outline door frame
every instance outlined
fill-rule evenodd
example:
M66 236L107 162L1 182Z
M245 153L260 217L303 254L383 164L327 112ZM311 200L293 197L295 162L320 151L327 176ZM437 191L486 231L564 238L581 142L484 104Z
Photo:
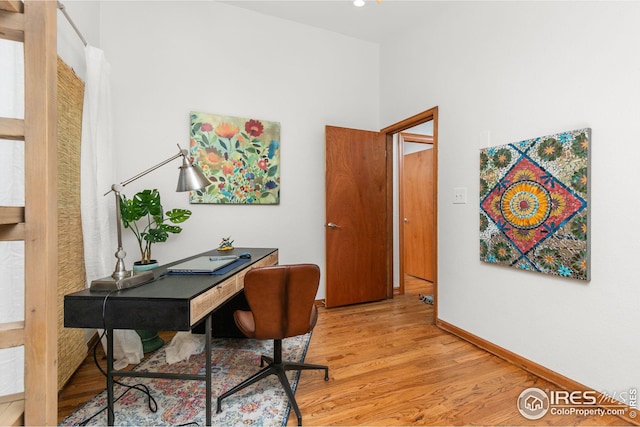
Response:
M436 231L434 238L434 255L435 259L434 272L433 297L434 319L438 319L438 311L437 307L438 297L438 227L438 139L438 106L429 109L396 123L381 129L380 132L386 134L386 141L387 147L392 147L393 143L394 135L411 128L429 121L433 120L433 142L434 156L433 181L435 189L434 194L434 203L436 215L434 227ZM388 281L389 285L388 293L389 297L393 297L393 244L390 243L389 247L388 262L390 266L388 270L390 276ZM389 195L393 194L393 168L391 156L388 156L387 167L387 187ZM393 218L393 197L389 197L387 205L387 218ZM401 257L399 270L400 278L400 285L404 293L404 270ZM393 221L389 219L388 234L390 233L389 242L393 242Z

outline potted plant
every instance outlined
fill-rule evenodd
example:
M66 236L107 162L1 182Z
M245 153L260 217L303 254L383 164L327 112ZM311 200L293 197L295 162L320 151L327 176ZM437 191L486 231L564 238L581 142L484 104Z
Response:
M139 192L129 199L122 195L120 204L121 220L124 228L130 228L138 241L140 252L140 259L139 264L146 265L157 263L151 257L151 248L153 243L165 242L169 237L169 233L176 234L182 231L182 227L172 224L181 224L190 218L192 211L184 209L174 209L164 212L159 193L157 189L151 190L147 189Z
M182 223L189 219L192 213L189 209L174 209L164 212L159 193L157 189L147 190L136 193L131 200L121 194L120 207L121 220L124 227L131 229L138 242L141 259L134 266L134 270L138 269L142 270L157 267L157 261L151 258L151 247L153 243L165 242L169 238L169 233L176 234L181 232L182 228L176 224ZM165 343L158 335L158 331L144 330L136 330L142 342L144 352L155 351Z

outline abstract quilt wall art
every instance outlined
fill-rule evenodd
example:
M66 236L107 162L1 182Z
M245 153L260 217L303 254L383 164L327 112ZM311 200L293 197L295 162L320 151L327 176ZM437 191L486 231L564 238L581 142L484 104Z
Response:
M196 112L190 112L190 154L212 184L204 189L190 192L190 203L225 204L279 204L280 198L280 123L262 120L241 118Z
M583 280L590 280L589 211L589 178L591 130L586 128L484 149L480 153L480 258L484 262L553 275Z

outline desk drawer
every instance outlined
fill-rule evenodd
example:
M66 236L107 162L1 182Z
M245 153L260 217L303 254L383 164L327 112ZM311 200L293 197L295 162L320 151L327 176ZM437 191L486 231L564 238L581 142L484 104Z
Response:
M276 251L252 265L251 267L243 270L202 294L192 300L190 307L190 324L193 325L202 319L210 312L230 299L238 292L244 288L244 277L249 269L266 266L275 265L278 263L278 251Z
M237 274L238 280L238 290L244 289L244 278L247 272L252 269L258 267L272 266L278 264L278 251L276 251L271 254L263 259L257 262L249 268L244 270Z
M228 279L201 295L193 299L191 303L191 312L190 321L192 325L203 318L214 309L229 299L239 290L238 285L237 275Z

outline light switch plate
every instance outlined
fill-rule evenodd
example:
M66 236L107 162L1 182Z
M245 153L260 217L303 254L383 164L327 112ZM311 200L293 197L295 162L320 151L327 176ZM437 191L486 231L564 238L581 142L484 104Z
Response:
M488 130L484 130L479 133L478 138L478 148L480 149L484 149L489 147L491 143L490 131Z
M453 204L466 204L467 202L467 188L465 187L455 187L453 190Z

